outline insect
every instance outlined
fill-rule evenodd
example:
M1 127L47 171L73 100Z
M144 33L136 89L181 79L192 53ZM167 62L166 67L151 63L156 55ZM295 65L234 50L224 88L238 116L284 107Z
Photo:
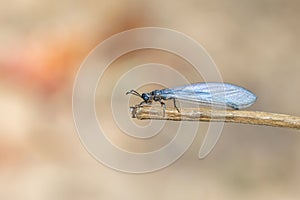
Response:
M159 102L165 111L166 106L163 100L173 100L174 106L179 113L180 111L176 104L176 100L181 100L200 103L199 104L220 106L223 107L229 107L236 110L246 108L250 106L255 102L257 98L255 94L246 89L239 86L227 83L215 82L201 82L188 85L171 88L168 88L160 90L155 90L149 93L143 93L141 94L134 90L131 90L126 93L126 95L130 94L135 95L143 99L143 101L138 105L140 106L144 104L150 104L154 101Z

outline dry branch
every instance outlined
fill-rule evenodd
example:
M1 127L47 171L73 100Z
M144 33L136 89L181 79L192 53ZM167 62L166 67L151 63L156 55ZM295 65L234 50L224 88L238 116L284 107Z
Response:
M245 124L260 125L298 129L300 129L300 117L282 114L264 112L243 110L224 110L205 108L207 107L180 109L180 113L175 109L166 108L164 116L163 114L163 108L159 107L149 106L142 106L140 107L131 107L132 117L142 120L148 119L159 120L187 121L224 122L241 123Z

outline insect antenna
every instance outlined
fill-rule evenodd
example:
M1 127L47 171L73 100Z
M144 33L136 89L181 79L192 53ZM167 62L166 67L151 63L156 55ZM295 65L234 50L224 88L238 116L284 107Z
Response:
M131 91L126 92L126 95L130 94L138 96L142 98L142 97L138 92L134 90L129 90Z

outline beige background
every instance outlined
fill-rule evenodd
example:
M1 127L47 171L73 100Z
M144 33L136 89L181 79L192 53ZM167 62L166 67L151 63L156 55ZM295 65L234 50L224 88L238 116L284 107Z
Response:
M201 132L187 153L173 165L156 173L133 175L116 172L100 164L88 154L80 142L73 123L71 105L72 86L77 70L88 52L100 42L115 33L135 27L156 26L174 29L191 36L203 45L215 61L225 82L230 82L246 87L258 95L258 102L250 109L292 114L300 116L300 78L300 41L300 1L269 0L241 1L236 0L224 1L198 1L194 0L180 1L72 1L63 0L58 3L33 0L26 1L12 0L0 2L0 160L0 199L48 200L57 199L132 199L299 199L300 175L300 140L299 131L276 128L231 124L226 124L221 138L213 152L204 160L197 160L197 153L203 137ZM145 51L130 54L125 56L111 66L106 75L107 88L100 91L107 97L116 80L120 77L125 69L147 62L159 62L168 64L184 72L191 81L197 81L199 77L194 77L189 64L171 55L157 51ZM119 137L112 135L115 141L129 148L133 145L127 142L124 136ZM106 121L106 128L114 130L113 121ZM168 141L157 140L157 145Z

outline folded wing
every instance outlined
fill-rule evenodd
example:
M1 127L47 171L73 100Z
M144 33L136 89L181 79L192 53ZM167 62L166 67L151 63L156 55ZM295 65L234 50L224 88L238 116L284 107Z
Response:
M197 83L178 87L167 89L161 90L161 96L166 99L171 99L173 98L186 101L197 102L203 104L209 104L223 106L228 106L234 109L242 109L250 106L256 101L257 97L253 93L246 89L232 84L227 83L210 82L206 83Z

